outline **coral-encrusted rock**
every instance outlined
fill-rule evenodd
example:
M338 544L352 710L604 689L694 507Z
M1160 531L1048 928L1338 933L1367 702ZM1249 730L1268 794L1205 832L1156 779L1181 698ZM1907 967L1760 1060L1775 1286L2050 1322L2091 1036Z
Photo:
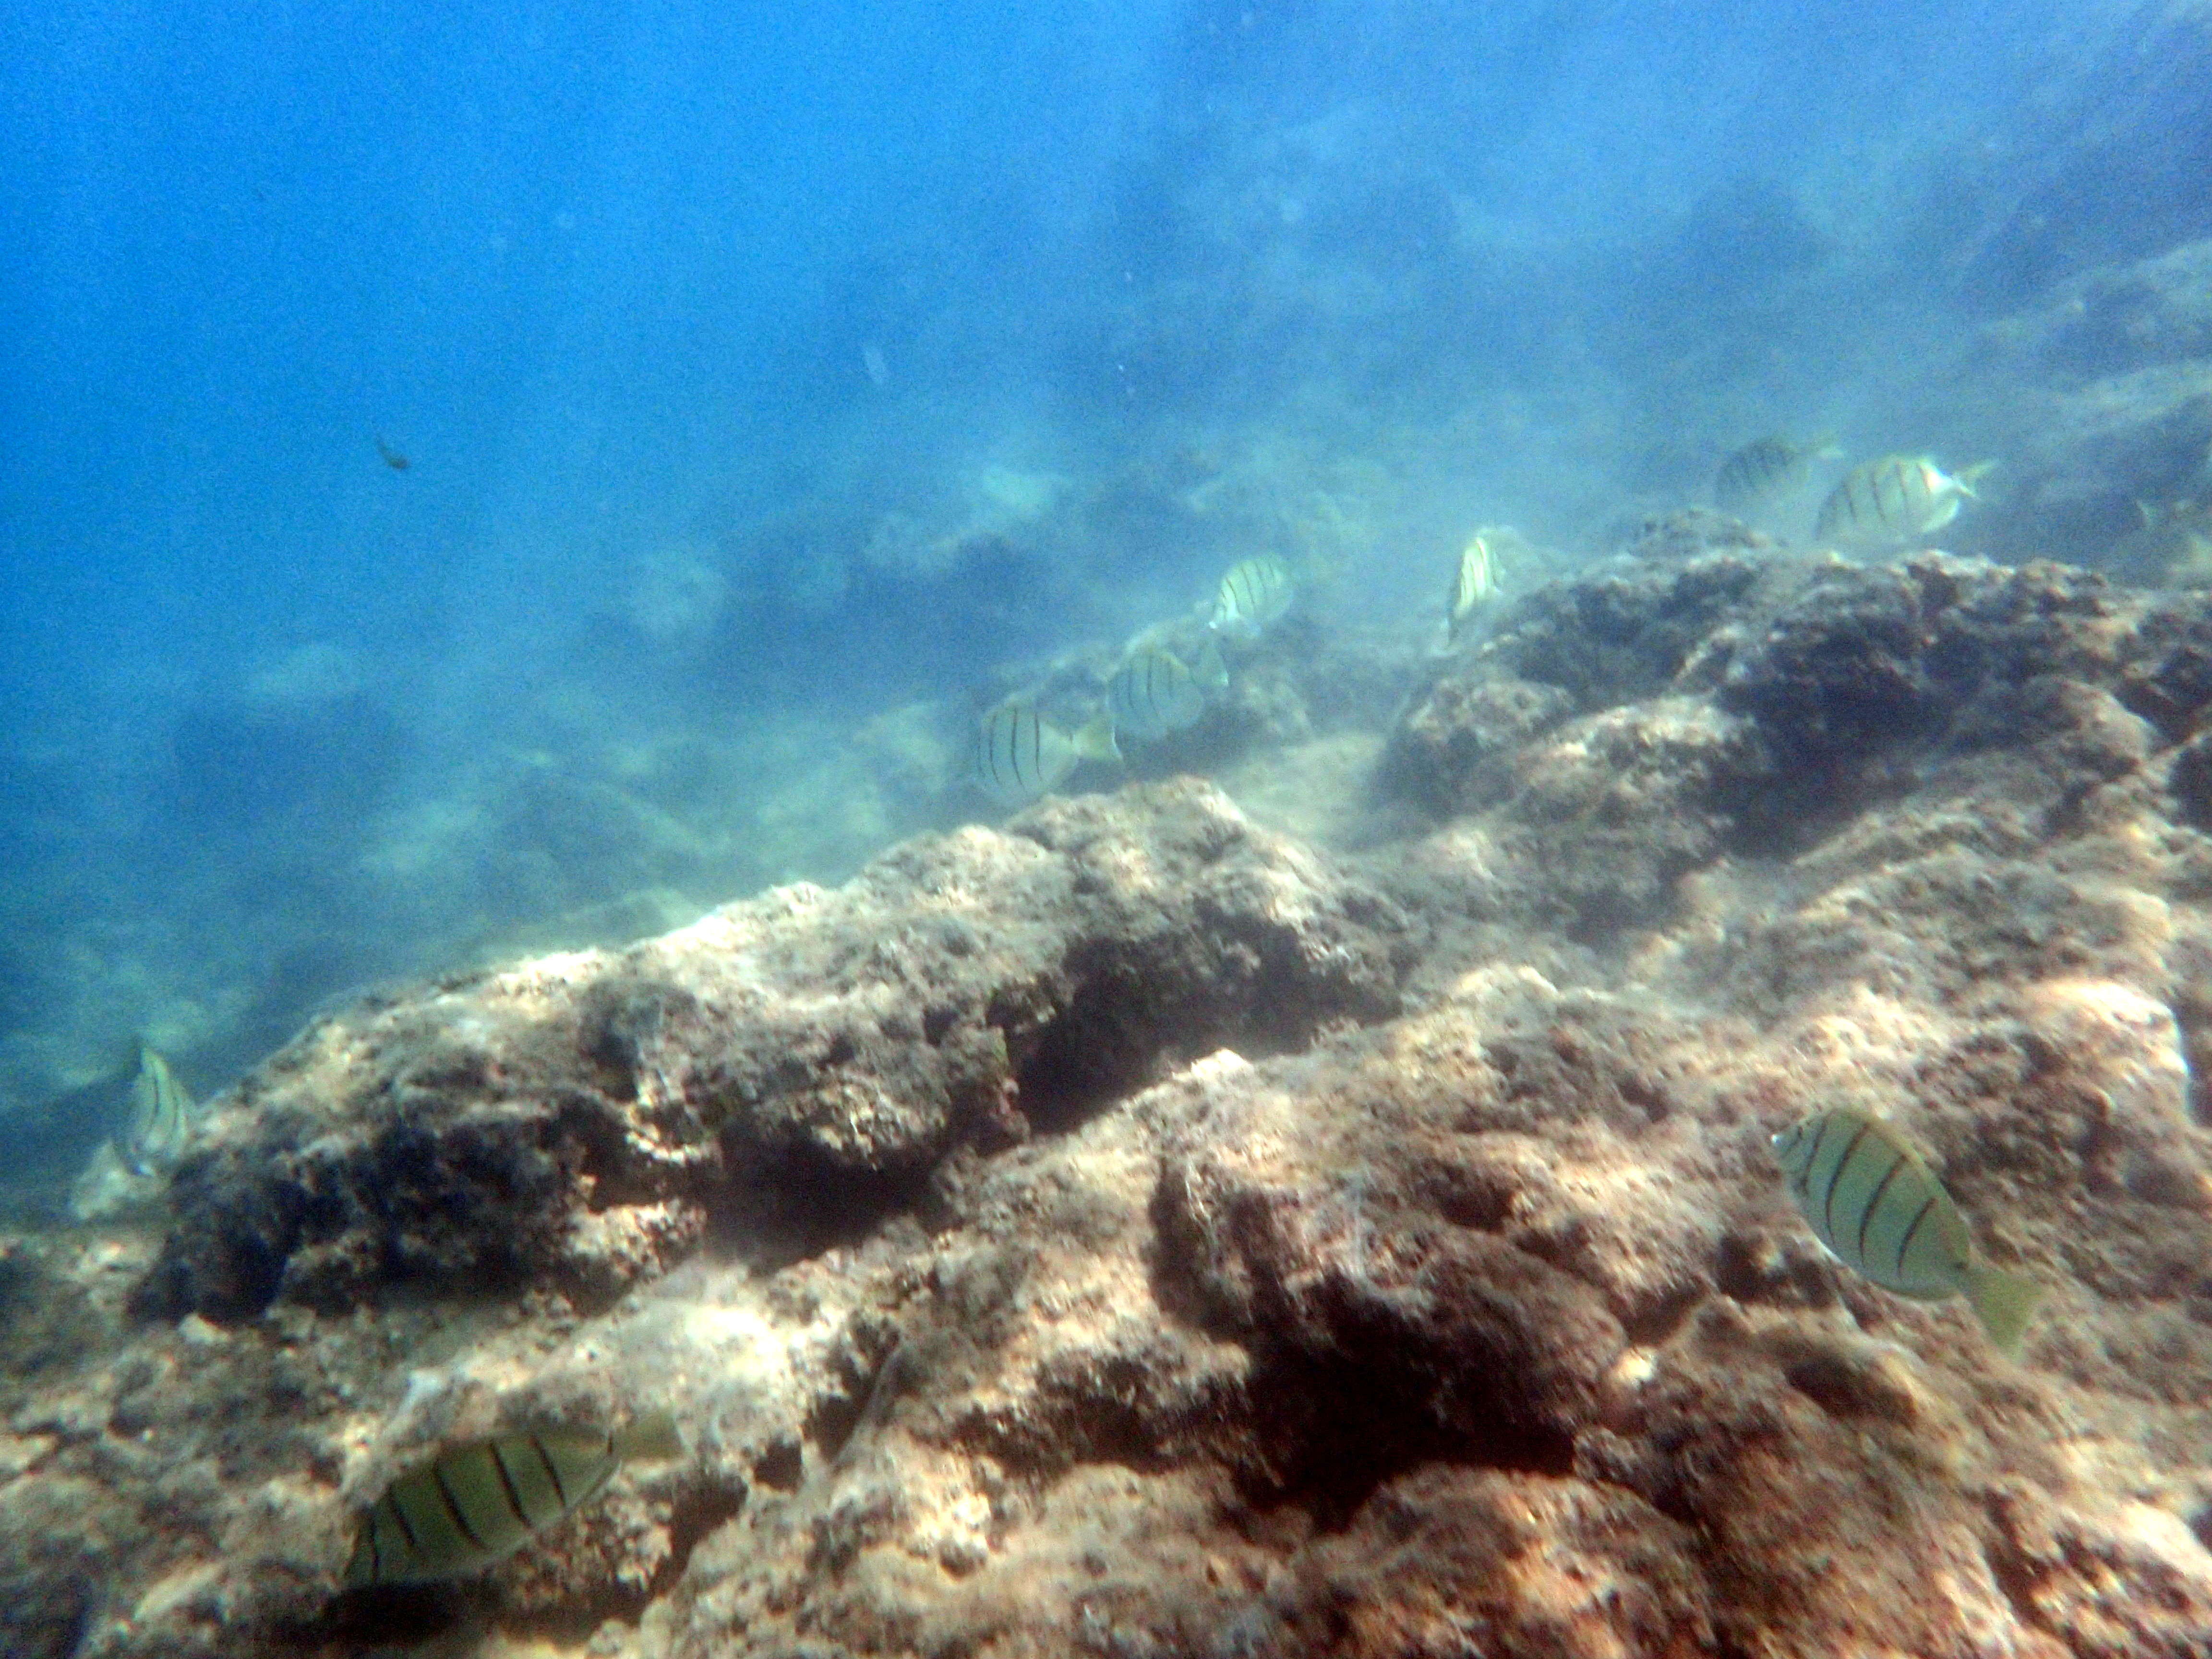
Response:
M1187 781L1038 807L1012 835L977 829L902 848L838 892L784 889L624 952L559 957L324 1023L247 1082L173 1183L178 1223L144 1300L149 1308L235 1319L283 1296L338 1305L382 1283L493 1289L544 1280L592 1303L690 1253L709 1223L789 1230L802 1240L863 1219L964 1140L994 1143L1073 1118L1176 1059L1229 1040L1261 1052L1297 1046L1329 1022L1384 1018L1395 1006L1395 919L1389 905L1307 850L1254 828L1212 789Z
M1282 1585L1239 1610L1230 1630L1249 1634L1230 1650L1282 1656L1475 1652L1504 1659L1547 1659L1551 1655L1691 1655L1717 1650L1709 1589L1699 1574L1692 1533L1626 1492L1575 1480L1528 1479L1491 1470L1431 1465L1387 1484L1340 1534L1318 1536L1293 1559Z
M1383 788L1443 814L1475 814L1507 857L1513 906L1589 938L1662 919L1682 878L1727 856L1790 851L1902 787L1910 768L1941 764L1954 771L1980 753L2032 769L2057 809L2144 765L2157 744L2149 721L2185 729L2212 693L2212 674L2197 671L2189 607L2155 607L2090 574L2045 564L2016 571L1933 552L1876 568L1776 555L1761 561L1734 548L1683 559L1647 561L1531 594L1504 633L1443 672L1402 715L1377 778Z
M1449 677L1436 681L1408 711L1383 759L1381 781L1384 787L1444 815L1474 809L1509 796L1513 781L1505 763L1528 742L1573 715L1577 701L1565 689L1515 678L1479 678Z
M492 1632L641 1659L956 1654L1943 1655L1960 1659L2204 1655L2212 1642L2212 859L2196 738L2205 605L2152 602L2069 572L1924 556L1887 568L1749 561L1741 545L1534 599L1532 631L1440 678L1431 710L1550 704L1516 727L1400 750L1468 773L1416 790L1461 815L1346 866L1255 828L1194 782L1042 805L1012 826L909 844L836 893L787 890L624 953L555 957L326 1021L247 1081L179 1179L178 1227L161 1251L94 1232L13 1249L0 1464L0 1645L44 1659L234 1659ZM481 1581L427 1595L331 1596L356 1510L433 1448L509 1426L605 1420L663 1407L678 1421L684 1455L642 1465ZM2017 1359L1994 1352L1966 1304L1894 1297L1823 1250L1784 1190L1767 1137L1805 1113L1845 1103L1881 1111L1936 1164L1987 1258L2048 1288ZM139 1282L148 1303L223 1315L123 1322ZM1613 654L1547 681L1578 637Z

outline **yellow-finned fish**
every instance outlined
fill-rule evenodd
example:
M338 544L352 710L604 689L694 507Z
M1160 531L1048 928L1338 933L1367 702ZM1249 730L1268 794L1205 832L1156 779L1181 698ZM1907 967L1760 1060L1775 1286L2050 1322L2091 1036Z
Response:
M676 1458L682 1449L673 1421L665 1413L653 1413L618 1431L553 1429L505 1434L446 1450L398 1479L362 1516L343 1580L346 1588L429 1583L462 1576L491 1565L599 1494L627 1461Z
M1057 787L1082 759L1119 760L1110 713L1103 712L1072 735L1044 720L1030 703L1015 700L1000 705L984 716L978 727L974 756L974 778L984 793L1003 805L1016 806L1032 801Z
M1259 633L1286 613L1297 595L1290 570L1279 557L1261 556L1239 561L1224 574L1218 591L1210 626L1248 635Z
M1726 512L1741 512L1798 489L1808 482L1813 460L1832 459L1839 454L1831 438L1822 437L1804 447L1783 435L1770 435L1750 441L1723 459L1713 482L1714 503Z
M1447 644L1455 644L1478 611L1496 596L1498 587L1498 561L1490 537L1478 533L1465 544L1457 563L1448 605L1446 624Z
M1125 732L1140 739L1155 740L1194 724L1205 711L1205 694L1195 675L1172 652L1152 647L1133 652L1114 674L1107 687L1107 703L1117 734Z
M1820 511L1814 533L1820 539L1869 545L1893 544L1928 534L1952 522L1966 499L1977 498L1973 485L1996 464L1983 461L1951 477L1928 458L1893 455L1855 467L1832 491Z
M140 1067L132 1085L132 1115L121 1146L124 1161L131 1172L143 1177L169 1170L177 1161L192 1127L194 1101L160 1052L142 1042L139 1052Z
M1928 1165L1893 1128L1865 1112L1838 1109L1814 1115L1771 1136L1771 1144L1797 1206L1822 1242L1846 1265L1882 1287L1915 1299L1939 1300L1963 1293L1996 1348L2013 1352L2045 1291L2034 1280L1981 1262L1962 1213Z

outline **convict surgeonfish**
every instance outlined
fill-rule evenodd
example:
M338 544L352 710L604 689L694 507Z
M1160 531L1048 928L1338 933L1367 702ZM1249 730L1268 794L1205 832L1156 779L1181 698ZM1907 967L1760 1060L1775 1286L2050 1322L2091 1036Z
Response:
M1983 461L1954 477L1948 476L1929 458L1892 455L1854 468L1833 489L1822 506L1814 529L1819 539L1873 546L1898 544L1928 534L1952 522L1966 499L1975 498L1974 484L1996 464Z
M1495 598L1498 589L1498 560L1491 537L1478 533L1467 543L1458 560L1447 605L1446 643L1456 644L1479 611Z
M362 1516L343 1581L346 1588L429 1583L466 1575L494 1564L599 1494L626 1462L680 1456L681 1447L673 1422L665 1413L654 1413L617 1431L553 1428L507 1434L453 1448L398 1478Z
M1844 1264L1883 1287L1909 1297L1932 1301L1964 1294L1996 1347L2013 1352L2044 1291L2034 1280L1980 1261L1964 1217L1933 1172L1896 1130L1865 1112L1838 1108L1814 1115L1771 1136L1771 1144L1797 1206L1825 1245Z
M973 775L979 787L994 800L1008 806L1022 805L1054 789L1082 759L1119 760L1111 714L1103 712L1072 734L1043 719L1031 704L1015 700L1000 705L982 718L975 738Z
M1172 652L1153 647L1135 651L1121 664L1107 684L1107 704L1117 735L1125 732L1141 740L1153 741L1194 724L1204 712L1206 696L1194 674Z
M121 1146L122 1161L133 1174L143 1176L165 1172L176 1164L192 1128L195 1103L163 1056L151 1047L142 1043L139 1050L140 1067L132 1085L132 1115Z
M1286 613L1297 595L1290 570L1279 557L1261 556L1237 561L1222 578L1211 617L1211 626L1248 637L1260 633Z
M1784 436L1771 435L1749 442L1724 458L1714 476L1713 492L1714 503L1725 511L1741 514L1802 489L1809 479L1811 462L1838 455L1831 440L1824 438L1802 447Z

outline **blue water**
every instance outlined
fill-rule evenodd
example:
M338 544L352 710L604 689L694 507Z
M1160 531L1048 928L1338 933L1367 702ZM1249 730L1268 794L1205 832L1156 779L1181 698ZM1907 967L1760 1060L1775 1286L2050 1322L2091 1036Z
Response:
M100 1101L140 1031L173 1047L204 1089L266 1053L321 1000L382 976L441 969L533 924L653 888L707 904L790 875L836 876L878 835L957 818L961 806L911 800L842 836L793 830L837 808L802 781L869 717L921 700L954 705L1004 665L1127 629L1202 596L1233 548L1177 503L1214 458L1288 446L1323 470L1411 428L1443 434L1346 590L1395 615L1438 585L1391 550L1479 517L1515 519L1561 545L1592 545L1607 517L1678 493L1722 445L1785 418L1868 422L1912 402L1912 360L2099 259L2145 254L2210 228L2192 155L2142 137L2176 88L2131 52L2156 14L2081 3L1742 8L1562 4L429 6L9 8L0 63L0 1106L33 1139Z

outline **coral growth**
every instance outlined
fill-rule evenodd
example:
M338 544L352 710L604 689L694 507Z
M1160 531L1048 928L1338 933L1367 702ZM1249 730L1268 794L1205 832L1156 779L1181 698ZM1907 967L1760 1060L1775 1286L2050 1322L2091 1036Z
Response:
M11 1366L0 1476L0 1647L30 1655L273 1654L488 1624L623 1654L1267 1654L2185 1656L2212 1644L2212 1135L2198 1085L2212 1020L2205 602L2135 592L2075 570L1925 556L1877 569L1787 557L1692 521L1656 526L1637 558L1525 595L1483 646L1439 663L1398 722L1377 782L1407 805L1398 840L1334 855L1252 824L1215 788L1188 780L1039 805L1008 826L908 842L842 889L782 888L626 951L553 957L331 1015L219 1101L158 1249L95 1237L12 1245L0 1264ZM425 1594L334 1597L352 1514L427 1448L528 1420L597 1419L665 1405L687 1440L483 1581ZM1784 1195L1766 1136L1814 1107L1875 1109L1929 1153L1990 1257L2051 1287L2017 1364L1994 1353L1963 1305L1903 1301L1826 1255Z

